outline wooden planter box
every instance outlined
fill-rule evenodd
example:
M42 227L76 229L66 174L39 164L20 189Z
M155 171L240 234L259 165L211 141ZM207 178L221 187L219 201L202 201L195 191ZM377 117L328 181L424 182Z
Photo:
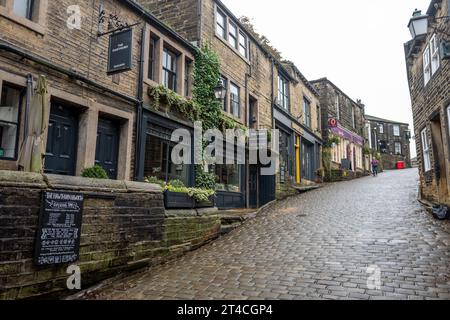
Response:
M216 200L216 196L211 196L208 202L198 202L194 200L195 204L195 208L211 208L215 207Z
M188 194L184 193L177 193L168 191L164 191L164 201L166 209L193 209L194 207L195 202Z

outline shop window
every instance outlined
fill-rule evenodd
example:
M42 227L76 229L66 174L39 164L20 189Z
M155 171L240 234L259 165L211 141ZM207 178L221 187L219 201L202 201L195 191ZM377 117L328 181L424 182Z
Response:
M175 144L170 139L172 133L170 129L163 128L155 125L151 125L151 130L152 134L147 134L146 141L145 158L144 173L145 177L155 177L162 181L169 182L176 179L182 181L187 186L189 187L191 167L190 165L178 165L173 163L171 159L171 154Z
M19 119L21 106L24 94L24 90L16 87L5 84L4 83L1 94L0 115L0 159L15 159L17 156L17 149L19 130Z
M233 165L216 165L215 168L217 186L217 190L220 191L237 192L241 192L241 165L235 164Z

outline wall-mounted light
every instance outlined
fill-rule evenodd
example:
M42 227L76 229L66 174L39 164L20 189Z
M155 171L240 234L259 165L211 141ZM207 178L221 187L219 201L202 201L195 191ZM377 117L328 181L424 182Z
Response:
M214 93L217 100L221 100L222 101L226 98L227 90L225 86L224 81L221 79L220 78L215 88L214 89Z
M420 10L416 9L413 14L413 16L410 20L408 26L410 30L411 35L413 39L417 38L419 36L425 35L427 34L428 26L428 20L429 16L427 15L422 15L422 13Z

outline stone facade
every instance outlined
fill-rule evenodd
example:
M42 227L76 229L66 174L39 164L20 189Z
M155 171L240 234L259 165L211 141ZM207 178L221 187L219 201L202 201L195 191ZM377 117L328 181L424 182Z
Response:
M433 0L427 12L430 22L427 34L416 38L405 44L405 53L407 65L408 80L411 96L415 138L418 156L417 158L419 167L421 187L421 197L432 202L450 205L450 179L449 175L450 169L449 156L450 152L449 125L450 88L449 84L450 78L450 60L443 60L439 50L435 51L430 49L439 47L441 43L448 40L443 33L435 30L440 30L449 33L450 28L449 19L432 20L436 17L444 17L449 15L449 0ZM431 62L428 66L424 62L424 57ZM430 75L425 78L425 74ZM433 46L436 42L437 46Z
M322 132L325 142L331 136L336 136L340 139L340 143L332 149L332 155L333 167L336 169L342 169L353 171L364 171L365 163L365 158L363 154L364 139L366 126L365 115L365 107L360 100L356 102L352 99L334 84L326 78L322 78L311 82L319 93L320 97L322 128ZM329 122L331 120L336 120L336 128L331 128Z
M381 154L382 160L382 165L384 169L396 169L396 165L398 161L404 161L407 167L411 167L410 140L411 136L411 132L408 124L397 122L367 115L365 116L370 126L370 133L367 141L369 148Z
M321 144L321 136L317 121L317 104L314 89L295 67L289 63L284 63L278 58L273 56L258 40L256 35L233 14L221 1L213 0L170 0L161 2L156 0L142 0L138 1L159 18L193 43L199 46L207 44L218 54L221 65L221 72L227 86L228 94L225 104L224 112L247 127L257 129L270 129L276 127L276 117L273 110L277 108L276 101L278 90L278 74L281 70L289 79L289 92L292 108L287 113L285 122L290 133L291 155L295 153L296 138L294 132L302 136L303 130L310 131L313 143ZM271 184L276 184L276 197L281 198L296 191L291 187L296 181L296 167L287 172L286 179L289 183L282 182L284 173L279 174ZM245 181L242 181L241 190L245 197L247 206L252 206L249 194L253 193L260 194L261 181L256 183L257 188L251 191L250 174L251 168L246 166ZM311 114L312 120L309 128L302 127L303 99L307 95L311 100ZM239 115L233 114L230 93L232 83L240 89L239 102L241 110ZM234 41L229 33L236 28L237 41ZM320 168L320 158L316 156L314 169ZM274 191L268 190L268 198L274 198ZM218 19L221 19L223 30L218 26ZM293 157L291 167L296 165ZM190 8L185 11L181 8Z
M0 171L0 260L0 299L19 299L55 293L59 295L67 293L66 281L68 276L66 272L68 265L37 267L33 265L34 243L41 203L41 195L44 190L60 190L80 192L85 196L79 261L76 263L81 269L82 288L86 288L95 283L123 272L165 262L196 248L220 236L220 219L215 210L181 211L164 211L163 195L159 186L134 182L99 180L24 173L15 173L11 171Z

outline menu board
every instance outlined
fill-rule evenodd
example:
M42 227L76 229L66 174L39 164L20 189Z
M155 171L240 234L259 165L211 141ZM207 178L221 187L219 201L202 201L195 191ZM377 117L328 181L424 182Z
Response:
M34 263L37 265L51 265L69 263L77 261L79 257L79 251L81 231L83 204L84 198L83 194L79 193L59 191L44 191L42 197L41 210L39 220L39 227L36 240L35 248Z

